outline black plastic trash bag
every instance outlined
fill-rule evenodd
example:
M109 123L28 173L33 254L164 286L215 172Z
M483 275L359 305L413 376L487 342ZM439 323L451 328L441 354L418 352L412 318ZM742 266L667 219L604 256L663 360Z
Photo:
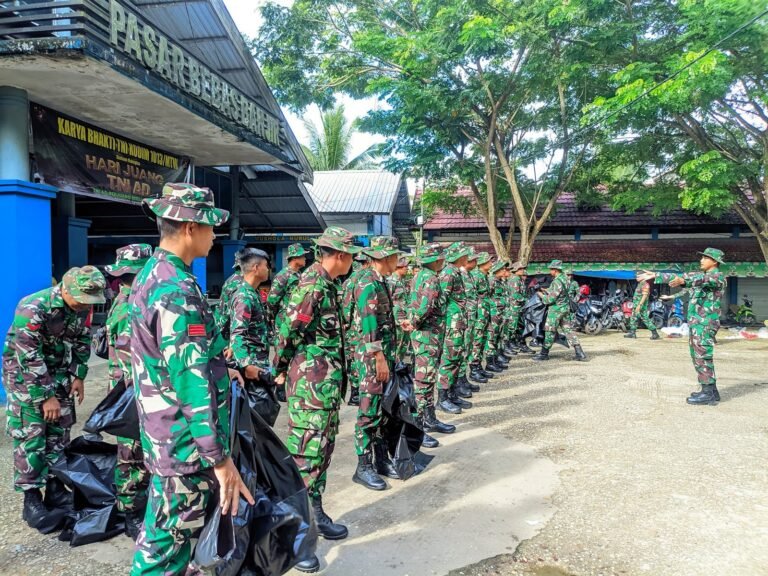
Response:
M419 455L424 433L418 418L417 403L415 397L413 380L407 365L398 362L385 388L382 403L383 416L381 428L381 434L387 446L389 456L401 480L406 480L419 473L431 458L419 459Z
M238 513L233 519L236 546L231 558L216 567L216 574L220 576L251 574L267 576L280 575L291 569L299 560L313 555L317 544L317 531L312 519L308 495L302 479L293 459L271 428L245 400L239 386L233 386L233 407L234 427L232 456L244 482L254 498L256 504L250 505L241 497Z
M545 328L548 306L543 303L538 295L534 293L528 300L522 309L522 316L524 320L523 338L531 337L542 343L545 335ZM555 342L569 348L567 340L559 331L555 338Z
M276 388L272 379L268 374L267 377L262 377L258 381L246 380L245 388L250 408L258 414L269 426L274 426L280 410L280 405L277 398Z
M106 325L103 325L97 329L92 339L92 347L95 355L100 358L104 359L108 359L109 357L108 334Z
M125 532L124 515L117 510L116 503L108 506L97 509L86 509L78 511L68 539L71 547L75 547L106 540Z
M89 417L83 427L85 431L94 434L105 432L117 436L138 440L140 440L138 412L133 388L126 388L121 380L98 405Z
M210 570L223 562L228 562L235 550L235 533L231 515L222 515L220 506L215 502L215 510L208 518L195 548L194 561L195 566L205 570Z

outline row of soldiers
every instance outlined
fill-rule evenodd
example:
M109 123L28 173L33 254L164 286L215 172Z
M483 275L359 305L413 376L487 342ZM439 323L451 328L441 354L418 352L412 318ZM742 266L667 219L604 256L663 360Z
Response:
M131 574L182 574L190 564L192 535L203 525L209 500L217 496L224 513L236 513L241 499L253 501L230 457L229 381L276 383L284 388L288 412L288 433L285 443L306 483L320 534L328 539L345 539L349 530L324 513L322 498L336 438L345 384L349 382L359 405L354 437L358 463L353 480L373 490L386 489L383 477L397 478L380 435L382 393L397 360L413 365L419 417L426 432L453 433L456 427L436 419L435 408L452 415L472 406L468 400L481 384L506 369L512 355L530 351L520 333L520 311L525 298L525 266L498 261L463 244L421 246L413 270L392 237L375 237L367 248L356 246L351 233L333 226L314 241L316 260L306 270L306 253L300 245L290 246L288 266L275 277L265 308L257 288L269 277L269 259L265 252L250 247L238 254L237 273L227 281L218 310L212 310L191 273L191 261L208 255L214 241L214 227L225 222L229 213L214 206L212 191L187 184L168 184L159 198L144 200L158 224L161 245L156 249L142 243L121 248L107 272L120 280L120 289L107 318L110 385L134 387L140 421L141 442L119 438L116 483L119 509L126 513L127 532L138 540ZM15 485L25 493L24 517L29 521L45 513L43 497L48 467L65 447L74 417L74 396L82 403L90 346L90 306L104 302L105 279L96 268L89 266L68 271L62 283L21 301L5 344L3 379L9 394L9 431L14 440ZM557 329L569 331L566 310L568 286L560 263L552 262L553 284L539 296L550 305L545 341L536 359L546 359ZM297 568L310 573L320 568L318 559L304 558ZM352 268L354 256L363 253L368 262L341 284ZM439 441L425 434L424 447L437 447Z

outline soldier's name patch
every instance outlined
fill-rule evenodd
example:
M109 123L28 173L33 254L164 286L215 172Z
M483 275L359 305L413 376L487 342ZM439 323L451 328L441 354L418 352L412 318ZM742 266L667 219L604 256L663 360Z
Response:
M188 336L195 337L206 336L205 324L189 324L188 327Z

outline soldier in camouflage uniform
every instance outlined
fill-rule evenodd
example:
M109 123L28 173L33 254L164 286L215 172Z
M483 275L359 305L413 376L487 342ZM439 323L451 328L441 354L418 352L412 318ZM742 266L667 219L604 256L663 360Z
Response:
M489 280L488 275L493 264L490 255L486 252L477 254L476 266L470 273L473 281L477 297L477 308L474 325L472 326L471 347L469 354L470 379L481 384L494 377L493 372L485 372L482 368L483 357L489 329L491 305Z
M503 338L505 346L504 350L507 355L513 356L522 351L518 339L518 335L520 323L520 315L526 299L525 280L525 267L522 262L518 261L510 264L510 270L511 274L508 280L509 300L507 322Z
M269 256L261 250L253 249L247 254L243 255L240 266L243 280L231 299L229 328L230 334L229 347L232 353L231 361L247 381L254 382L258 381L262 372L269 370L269 348L267 320L258 287L269 278Z
M490 272L490 307L489 330L485 348L486 364L486 370L492 373L499 373L508 367L507 361L499 349L500 337L503 325L505 307L507 303L505 299L507 294L506 283L508 262L501 260L492 265Z
M388 279L388 285L393 302L396 325L396 335L397 339L394 356L396 362L404 362L408 359L410 346L410 334L401 327L403 323L407 320L407 308L410 297L410 286L408 257L399 257L395 272Z
M23 518L32 528L45 514L41 491L46 485L49 465L55 461L69 442L71 428L75 421L74 395L82 403L90 353L90 323L91 305L105 303L104 291L106 284L103 276L93 265L70 269L58 285L44 289L22 299L16 308L14 318L6 336L3 352L3 384L8 394L6 431L13 441L14 488L24 494Z
M359 394L360 380L362 367L354 353L359 341L359 327L353 321L356 306L356 302L353 296L354 287L359 281L360 277L370 265L370 260L365 254L361 253L355 256L354 269L342 285L341 310L345 333L345 359L350 388L350 398L348 404L354 406L359 406Z
M550 262L549 267L553 280L548 289L538 293L542 303L549 306L545 323L545 338L540 352L532 358L537 361L544 361L549 360L549 352L554 342L558 329L562 331L569 343L574 348L576 360L583 361L587 359L576 335L572 328L570 321L570 282L563 270L563 263L557 259Z
M131 328L131 360L136 389L141 439L146 465L151 475L148 502L142 530L138 537L131 575L183 574L190 566L193 534L204 525L207 505L217 493L223 514L237 514L241 494L250 504L254 502L230 456L230 377L242 380L236 371L228 371L223 354L227 344L218 329L212 312L192 273L191 264L195 258L206 257L213 244L215 227L228 220L228 212L215 208L211 190L190 184L165 184L161 197L143 200L156 217L160 236L160 245L137 277L129 299Z
M512 295L514 305L517 307L517 322L512 337L512 346L514 350L520 353L534 353L534 351L528 347L522 335L524 327L524 323L521 316L522 310L528 298L526 285L527 275L526 267L525 263L518 261L512 267L514 277L511 279L515 288Z
M334 523L323 510L322 499L339 424L339 409L342 402L345 383L344 334L338 303L336 279L348 273L355 255L362 249L354 245L352 234L341 227L330 227L315 241L320 258L305 271L291 296L284 321L281 325L273 362L278 381L285 379L288 399L288 433L286 444L298 467L311 498L319 531L325 539L344 539L348 533L346 526Z
M278 325L290 298L292 291L298 283L302 270L306 264L306 251L300 243L288 245L287 254L287 264L273 279L266 303L266 309L267 317L277 337Z
M460 268L460 272L465 294L465 312L467 328L464 332L463 352L457 380L455 386L456 394L461 398L471 398L473 392L477 392L481 389L476 384L472 384L468 381L467 376L472 348L474 329L477 318L478 305L477 288L471 272L476 268L477 254L472 246L466 246L468 254L466 264Z
M644 272L638 276L638 281L654 280L656 284L666 283L671 287L683 287L691 293L687 311L687 321L690 329L689 336L689 350L701 389L699 392L694 392L687 400L688 404L716 405L721 399L717 389L713 358L714 352L714 340L720 325L721 307L722 298L726 288L726 276L718 269L725 259L723 251L709 247L701 253L700 272L680 274Z
M129 298L133 280L152 256L152 247L147 244L132 244L116 250L116 263L104 268L110 276L118 278L120 282L119 291L113 302L106 321L109 355L110 390L118 385L133 387L133 377L131 365L131 339ZM149 474L145 465L140 441L131 438L117 437L117 463L114 476L115 480L117 508L126 514L126 534L135 541L139 533L147 501Z
M628 333L623 337L628 338L636 338L636 332L638 324L638 320L641 320L647 329L651 331L651 340L658 340L660 338L655 325L650 318L648 302L651 292L651 281L638 282L633 297L633 308L629 323L629 328Z
M244 257L263 254L263 251L250 247L246 247L236 253L234 267L236 270L225 282L222 288L219 302L215 312L215 320L225 340L229 340L230 334L231 302L234 295L237 292L243 281L243 276L241 270L241 263Z
M358 465L352 480L372 490L385 490L386 484L376 472L392 478L399 477L389 458L386 445L379 433L382 415L381 404L384 387L394 369L396 337L393 303L385 279L395 270L400 252L396 238L381 236L372 238L370 247L363 251L371 260L371 265L360 274L351 289L351 297L355 303L351 324L357 327L359 336L353 355L360 368L360 399L355 431L355 448L358 459ZM373 467L373 455L375 449L376 471ZM406 320L403 329L410 327Z
M439 273L443 267L444 255L441 246L435 243L420 246L417 255L417 262L420 267L413 281L408 312L408 319L412 327L411 338L415 365L414 372L414 389L419 415L423 429L428 432L453 433L456 427L437 420L435 413L434 388L437 382L445 327L446 299L440 287ZM435 446L437 442L434 438L425 435L429 444ZM444 390L440 396L447 398Z

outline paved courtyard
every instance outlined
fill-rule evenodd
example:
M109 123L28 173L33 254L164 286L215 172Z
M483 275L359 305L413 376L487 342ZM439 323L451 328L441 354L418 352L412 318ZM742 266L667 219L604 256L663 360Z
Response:
M573 363L570 351L556 347L549 362L541 366L524 357L514 359L510 370L474 398L475 408L451 420L460 427L454 436L443 436L426 473L383 492L371 492L351 482L355 461L352 439L354 411L345 407L325 501L328 513L349 525L350 538L334 545L321 541L319 551L325 574L343 576L618 575L687 576L768 575L768 340L729 340L722 331L715 358L723 401L718 407L688 407L684 401L695 381L684 340L648 341L644 331L638 341L629 341L614 333L583 339L589 363ZM128 573L132 545L124 535L104 543L74 548L31 530L20 520L21 498L12 493L10 440L0 438L0 575L107 575ZM105 364L97 363L87 384L88 412L105 390ZM286 430L284 412L277 423L281 434Z

